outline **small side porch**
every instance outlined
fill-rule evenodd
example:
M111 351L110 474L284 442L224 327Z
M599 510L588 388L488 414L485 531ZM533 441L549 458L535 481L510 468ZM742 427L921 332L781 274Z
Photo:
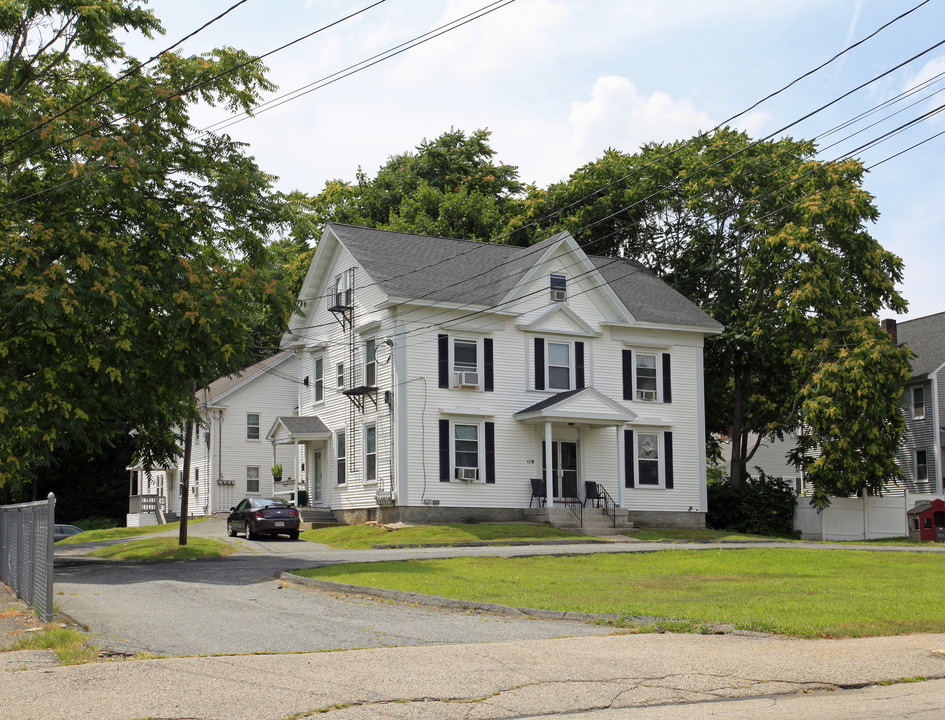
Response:
M281 416L276 418L265 438L272 444L274 465L277 457L276 448L280 445L295 445L295 466L292 471L289 482L274 482L273 495L284 498L299 507L303 522L323 524L334 521L324 487L325 465L332 434L328 427L316 416Z

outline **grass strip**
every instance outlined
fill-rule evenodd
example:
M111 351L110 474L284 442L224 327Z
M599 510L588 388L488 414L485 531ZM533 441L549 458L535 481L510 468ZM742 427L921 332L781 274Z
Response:
M94 542L153 534L176 530L180 529L180 521L158 525L151 525L135 527L119 527L86 531L59 541L56 545L76 544ZM189 518L188 525L205 520L205 518Z
M180 546L176 537L155 537L99 548L89 553L87 556L124 561L173 560L186 560L225 556L236 552L236 546L206 538L189 538L186 546Z
M376 545L416 545L440 543L477 542L501 542L564 539L588 539L585 535L570 533L546 525L510 524L448 524L444 525L430 525L395 528L373 525L340 526L303 531L301 537L305 540L324 544L338 549L369 549Z
M740 629L806 637L847 637L893 635L920 632L945 632L945 603L941 602L940 588L945 556L928 554L764 548L760 549L673 551L630 554L600 554L562 557L476 558L337 565L295 572L320 579L520 607L630 616L651 616L685 619L696 625L728 623Z
M71 665L89 662L97 659L100 653L99 648L86 642L89 638L86 634L73 628L65 627L55 624L48 624L41 631L26 633L3 650L27 650L52 649L56 654L60 662L65 665Z

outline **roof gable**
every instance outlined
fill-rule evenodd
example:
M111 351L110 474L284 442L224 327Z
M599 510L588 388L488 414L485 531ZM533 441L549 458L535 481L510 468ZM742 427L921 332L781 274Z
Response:
M279 371L276 369L284 362L292 357L291 351L285 350L250 366L237 374L219 378L211 383L207 387L197 391L195 395L199 404L206 406L216 405L225 400L232 394L241 390L254 380Z
M633 422L638 416L617 402L607 397L591 386L556 394L514 414L516 420L526 423L536 423L551 420L559 422L579 422L583 424L612 425L620 425Z
M925 379L945 364L945 312L898 323L896 329L898 342L903 345L907 345L915 353L915 357L911 359L912 379L917 380Z

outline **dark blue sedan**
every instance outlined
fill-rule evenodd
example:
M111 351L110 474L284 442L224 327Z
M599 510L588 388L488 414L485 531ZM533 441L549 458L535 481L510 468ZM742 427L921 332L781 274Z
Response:
M281 499L252 497L243 499L237 506L232 508L227 520L227 533L231 538L242 532L247 539L253 539L260 535L273 535L284 534L293 540L299 539L300 515L298 509Z

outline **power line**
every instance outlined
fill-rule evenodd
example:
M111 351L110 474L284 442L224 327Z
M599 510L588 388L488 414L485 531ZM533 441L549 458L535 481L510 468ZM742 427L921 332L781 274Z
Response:
M263 54L252 58L229 69L211 76L201 82L192 84L169 95L155 100L126 114L105 121L95 128L79 133L48 146L35 150L12 161L3 165L4 168L9 168L39 153L55 149L65 144L89 134L103 127L113 127L117 123L157 106L201 88L216 80L233 73L249 65L257 62L361 14L387 1L377 0L371 4L346 16L295 39L275 49Z
M116 77L113 81L29 130L18 135L0 146L0 153L11 145L42 129L51 123L98 96L132 74L169 52L225 16L249 0L240 0L224 11L170 46L150 57L147 61L138 64Z

